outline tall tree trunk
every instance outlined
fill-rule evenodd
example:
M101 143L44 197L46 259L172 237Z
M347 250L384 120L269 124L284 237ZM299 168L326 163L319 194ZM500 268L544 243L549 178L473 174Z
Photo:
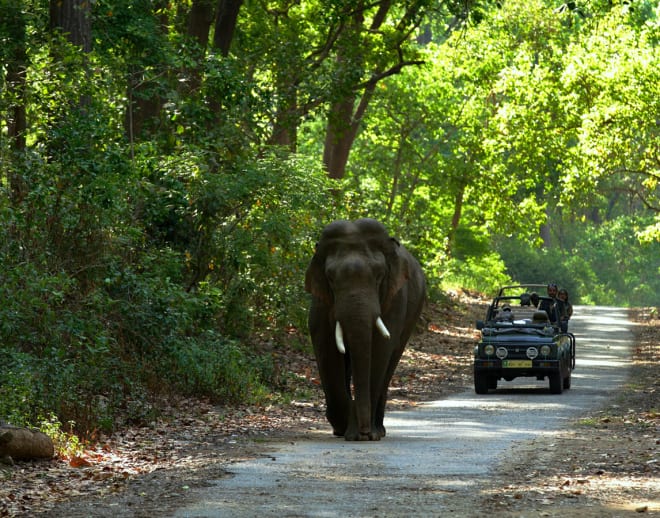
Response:
M197 91L201 85L202 81L202 66L208 44L210 28L214 18L215 4L215 0L194 0L192 4L188 19L187 31L187 35L197 43L197 47L194 52L195 63L189 69L188 84L183 88L186 93Z
M89 79L89 73L86 55L92 51L92 43L91 4L89 0L50 0L50 28L52 32L61 31L66 37L69 42L75 46L80 47L84 54L83 64L86 73ZM90 97L82 93L78 100L78 108L84 111L86 107L90 104Z
M194 39L199 45L201 52L204 53L207 48L210 28L213 21L214 15L215 0L194 0L189 13L187 29L187 35Z
M327 123L324 150L323 161L330 178L339 179L344 177L345 169L357 129L354 113L357 94L355 92L355 84L349 84L355 79L346 73L345 84L338 84L339 88L347 93L331 105ZM359 43L360 37L364 28L363 2L356 2L355 13L337 43L337 66L339 70L362 70L361 54L355 51ZM359 80L363 80L360 75Z
M214 39L214 47L219 49L223 56L228 56L236 26L239 12L244 0L219 0L215 24Z
M372 78L364 87L361 98L356 92L357 84L351 84L340 85L346 92L351 92L332 104L328 118L324 148L323 162L330 178L338 179L343 178L351 149L356 137L363 116L367 108L378 80ZM354 14L350 23L337 46L337 61L339 68L361 70L363 66L361 53L356 50L360 48L362 33L367 30L376 32L386 20L391 4L391 0L381 0L377 12L368 28L364 27L364 2L356 2L354 8ZM358 81L362 82L364 78L360 77Z
M219 50L223 57L228 57L238 18L239 12L244 0L218 0L218 4L216 12L214 31L213 47ZM214 119L211 124L222 124L222 106L213 95L208 100L210 108L214 115Z
M459 226L462 214L462 209L465 193L465 185L462 181L457 189L454 199L454 211L452 217L447 243L447 253L451 254L451 252L455 244L456 233Z
M50 0L50 30L60 29L67 37L68 41L75 45L79 46L83 52L88 53L92 51L91 22L91 2L88 0Z
M144 69L136 67L129 75L127 81L127 102L124 124L125 130L128 137L131 148L131 155L133 155L133 147L134 143L148 136L156 127L153 122L158 116L164 103L164 99L159 95L153 92L155 89L152 83L144 80Z
M7 122L7 134L12 152L12 159L6 171L8 183L10 187L12 200L17 203L22 200L26 193L26 186L16 162L23 156L26 145L26 135L27 125L25 100L26 90L26 71L27 67L26 34L25 20L21 8L21 0L12 0L3 4L0 14L6 21L6 26L11 32L6 50L7 58L5 81L9 91L14 93L9 110L9 118Z
M376 83L369 84L365 89L355 109L356 96L350 96L332 106L327 125L323 160L329 177L335 179L343 178L351 149L357 135L361 120L371 100Z
M297 142L298 115L295 86L281 83L279 89L280 99L272 134L269 143L286 147L292 152L296 153Z
M213 47L218 48L224 57L228 55L236 25L238 16L243 0L193 0L188 20L187 33L198 45L198 52L196 56L198 63L196 67L192 69L188 87L190 92L198 89L202 82L202 71L201 64L207 50L211 25L215 22L214 31Z
M341 101L336 103L332 106L328 120L325 139L323 160L329 177L335 179L340 179L344 177L346 165L352 144L354 139L352 135L353 112L353 108L355 97L351 96Z

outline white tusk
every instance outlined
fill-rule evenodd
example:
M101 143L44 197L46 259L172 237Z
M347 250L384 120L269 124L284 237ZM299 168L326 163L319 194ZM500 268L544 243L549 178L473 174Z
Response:
M384 338L389 339L390 339L391 336L387 328L382 320L380 316L379 316L376 321L376 326Z
M336 322L335 335L336 343L338 351L342 354L345 354L346 351L343 336L343 331L341 327L341 325L339 321Z

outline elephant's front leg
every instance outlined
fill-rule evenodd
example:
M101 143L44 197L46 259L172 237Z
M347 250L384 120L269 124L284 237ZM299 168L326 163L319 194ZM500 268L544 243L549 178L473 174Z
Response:
M359 406L359 402L356 400L351 401L351 406L347 429L344 435L346 441L379 441L383 435L378 430L375 426L371 417L368 418L366 426L361 426L358 416Z
M343 355L339 354L336 348L328 346L324 348L325 354L316 354L319 371L326 400L326 416L333 429L333 434L337 436L344 436L350 423L349 415L351 406L350 396L347 390L347 384L345 367L344 363L345 359Z
M345 436L345 440L358 441L371 441L380 440L383 435L378 429L375 422L375 401L374 382L378 384L382 374L379 370L379 360L373 356L372 348L376 342L370 332L354 339L353 344L361 344L357 347L353 347L351 354L351 362L353 370L353 388L354 395L351 405L347 430Z
M346 368L345 355L339 353L336 346L333 326L327 319L328 309L322 305L313 303L310 311L309 326L320 378L326 401L326 416L333 429L333 435L344 436L348 425L350 409L350 395L347 389L348 382Z

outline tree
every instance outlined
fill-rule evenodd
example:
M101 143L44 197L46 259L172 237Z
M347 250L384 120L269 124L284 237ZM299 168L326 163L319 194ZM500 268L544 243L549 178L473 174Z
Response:
M62 32L72 44L78 46L83 52L88 53L92 50L92 40L91 31L92 27L91 4L88 0L50 0L50 27L53 31L58 30Z
M169 26L173 16L166 0L139 0L105 0L96 7L94 19L96 39L98 43L96 51L102 62L117 79L111 86L126 97L123 124L133 158L136 144L163 136L158 131L169 132L170 128L163 126L163 107L178 85L173 71L177 67L176 56L170 40Z
M26 24L21 0L0 0L0 41L5 42L0 50L1 62L6 64L5 73L2 81L6 87L6 92L11 92L11 96L5 99L7 106L3 107L7 114L6 120L7 134L10 156L5 170L12 198L15 203L19 202L26 194L26 186L20 172L21 158L25 153L27 124L26 117L26 88L28 60L27 55L27 47Z
M372 13L364 2L356 3L337 42L336 64L338 73L337 80L339 86L336 98L330 101L324 145L323 162L330 178L340 179L344 176L349 154L362 120L378 83L385 78L398 73L406 66L422 64L422 60L405 57L408 52L414 54L410 45L411 35L424 18L426 2L414 2L407 7L402 6L400 11L388 0L375 3L376 10ZM383 29L386 21L393 30ZM391 15L394 19L388 20Z
M657 125L657 114L660 110L660 72L660 59L655 48L657 37L657 23L642 23L640 30L631 13L613 11L604 16L581 46L575 46L567 57L566 72L564 76L567 101L582 108L583 115L579 124L580 138L571 155L571 166L566 175L566 199L573 203L580 203L578 193L586 191L593 193L588 199L592 208L589 217L596 221L612 219L620 215L629 216L647 211L660 215L660 132ZM650 236L654 231L649 227Z
M214 33L214 38L213 43L215 48L219 49L222 55L228 57L235 32L240 9L244 0L219 0L219 3L216 15Z

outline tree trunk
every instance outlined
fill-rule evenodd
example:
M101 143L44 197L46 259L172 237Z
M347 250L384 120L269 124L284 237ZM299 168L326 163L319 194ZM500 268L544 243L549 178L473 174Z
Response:
M214 47L219 49L221 53L224 57L228 56L230 49L237 22L238 16L243 0L219 0L215 24L214 39Z
M295 89L291 86L282 86L280 91L281 97L271 138L269 139L269 143L286 147L295 154L297 146L297 138L298 116L295 91L291 93L285 91L286 88Z
M6 21L6 26L11 32L7 50L8 60L6 66L5 81L9 91L13 91L15 95L9 110L9 118L7 122L7 134L13 156L6 173L12 199L16 202L21 201L26 194L26 186L22 176L18 171L15 161L24 154L26 143L26 134L27 127L25 99L27 62L25 21L21 7L21 0L12 0L1 7L0 14Z
M330 114L327 125L323 160L329 177L335 179L340 179L344 177L346 165L352 144L354 139L352 133L352 122L354 99L356 99L352 96L332 105Z
M187 84L183 83L184 87L184 93L194 92L198 90L202 82L202 67L208 44L210 28L214 17L214 0L194 0L189 13L187 28L187 35L197 43L197 48L194 49L194 61L188 71L189 75Z
M126 109L124 125L131 147L131 156L134 143L141 140L143 137L147 137L151 130L155 130L155 124L151 124L158 116L164 103L163 97L151 92L155 90L153 83L144 80L144 71L141 69L137 69L130 73L127 82L127 97L128 101Z
M214 16L214 0L194 0L189 13L187 29L187 35L193 38L198 44L203 55L207 47L210 29Z
M326 131L323 160L330 178L339 179L344 177L347 162L362 119L375 89L378 80L373 78L365 84L361 97L356 94L358 84L339 85L347 94L331 106ZM361 52L355 52L360 47L362 35L365 31L378 31L387 18L391 5L391 0L382 0L378 2L379 8L372 20L369 27L364 27L364 2L355 2L353 17L337 46L337 61L339 69L348 69L361 70L363 66L363 57ZM363 82L364 78L360 76L357 81Z
M466 185L461 181L457 188L454 198L454 209L447 238L447 242L446 253L451 255L455 245L456 233L461 221L462 213L462 208L464 200L465 190Z
M51 30L60 29L71 43L80 47L86 54L92 51L91 25L91 2L88 0L50 0L50 26Z
M86 55L92 51L92 45L91 2L88 0L50 0L50 28L52 32L60 31L66 36L68 41L75 46L80 47L84 54L83 66L89 80L90 77ZM78 106L83 112L91 102L89 95L81 94L78 100ZM55 55L55 59L61 59L61 56Z

